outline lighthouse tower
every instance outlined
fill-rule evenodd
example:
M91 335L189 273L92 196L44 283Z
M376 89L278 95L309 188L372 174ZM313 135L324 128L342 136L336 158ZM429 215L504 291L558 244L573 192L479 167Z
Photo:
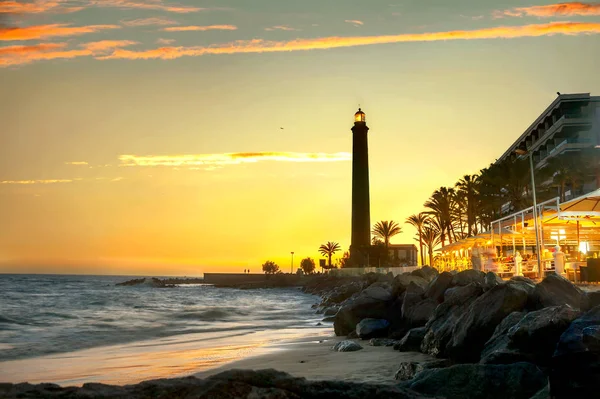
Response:
M352 224L350 254L351 259L354 264L358 266L368 266L368 257L371 241L370 208L369 177L368 152L368 139L367 134L369 129L366 124L365 113L359 108L354 117L354 125L351 130L353 134L352 173Z

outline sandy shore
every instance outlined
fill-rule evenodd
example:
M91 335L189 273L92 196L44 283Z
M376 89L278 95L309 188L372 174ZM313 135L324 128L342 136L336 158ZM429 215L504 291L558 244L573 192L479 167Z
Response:
M223 366L198 373L194 375L203 378L229 369L249 369L256 370L272 368L299 377L304 377L310 380L340 380L357 382L386 383L395 383L394 376L401 362L432 360L433 358L425 354L414 352L403 352L394 351L392 347L375 347L368 345L368 341L355 340L365 349L354 352L335 352L331 349L333 345L344 339L338 338L322 338L306 339L278 346L269 353L264 355L251 357L230 363Z

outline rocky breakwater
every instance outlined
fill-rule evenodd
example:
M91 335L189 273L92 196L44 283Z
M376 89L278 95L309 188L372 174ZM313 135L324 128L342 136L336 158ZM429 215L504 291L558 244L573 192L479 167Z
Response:
M394 349L402 351L419 351L444 360L422 364L402 364L397 375L406 387L428 395L448 397L481 398L509 397L530 398L577 398L592 397L597 394L596 381L600 381L600 293L586 293L563 277L551 274L538 283L524 277L515 277L505 282L495 274L471 270L455 273L446 272L439 274L432 268L425 267L394 277L390 275L365 275L319 291L324 301L315 307L321 311L337 310L332 318L336 335L364 339L379 337L395 340Z

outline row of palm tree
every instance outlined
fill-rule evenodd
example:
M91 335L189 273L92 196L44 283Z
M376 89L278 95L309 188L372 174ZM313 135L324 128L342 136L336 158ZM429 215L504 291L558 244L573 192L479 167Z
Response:
M429 264L433 264L433 251L439 245L443 246L489 229L492 221L497 219L503 214L516 212L532 205L531 179L529 161L525 158L510 158L493 164L474 175L465 175L452 187L441 187L433 192L432 196L424 203L425 211L409 216L405 221L416 229L421 257L421 264L425 264L425 248L429 256ZM543 167L536 170L536 196L542 201L558 196L563 202L567 191L577 192L589 180L599 175L598 150L590 149L581 152L565 153L548 159Z

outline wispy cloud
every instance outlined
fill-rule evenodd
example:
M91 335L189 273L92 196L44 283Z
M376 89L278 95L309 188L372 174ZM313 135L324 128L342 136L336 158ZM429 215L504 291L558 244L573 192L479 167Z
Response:
M117 8L124 9L136 9L157 10L175 13L191 13L206 10L206 8L172 4L167 4L160 0L145 0L147 1L139 0L88 0L88 4L92 6Z
M310 39L297 39L289 41L267 41L259 39L233 42L218 46L174 47L164 47L150 50L138 51L132 51L124 49L116 49L113 54L98 59L174 59L186 56L200 56L212 54L258 53L300 51L382 44L410 42L425 42L457 40L506 39L512 38L549 36L558 34L565 35L600 34L600 23L566 22L551 22L553 23L518 26L504 26L480 29L393 35L379 36L329 37Z
M520 7L504 10L500 10L494 11L493 15L495 18L512 17L519 17L530 16L543 18L547 17L570 16L596 16L600 15L600 3L566 2L557 4L525 7Z
M46 25L39 25L23 27L0 28L0 41L23 41L39 39L46 39L56 37L64 37L81 35L109 29L117 29L121 27L114 25L98 25L78 26L74 27L69 24L48 24Z
M162 28L163 31L172 32L195 31L223 30L237 30L237 27L233 25L210 25L206 26L182 26Z
M82 10L85 7L77 6L65 6L66 0L38 0L31 2L20 2L11 0L8 0L0 2L0 14L35 14L51 12L70 13Z
M268 31L273 31L277 30L286 31L295 31L299 30L288 26L282 25L278 25L276 26L268 27L263 30Z
M14 180L0 181L0 184L15 184L22 185L43 184L47 184L66 183L70 183L74 181L75 180L69 179L52 179L50 180Z
M121 155L119 158L122 166L169 166L173 167L184 166L210 166L235 165L249 163L255 163L263 161L292 162L332 162L347 161L351 160L351 154L343 152L337 153L310 153L288 152L253 152L251 153L232 153L210 154L168 155L150 155L146 156L130 155Z
M170 39L160 38L156 40L156 43L162 45L168 45L172 44L177 40L173 39Z
M6 66L26 64L34 61L60 59L69 59L87 56L104 56L111 53L117 48L135 44L135 42L126 40L106 40L80 44L78 49L66 49L68 43L45 43L28 46L16 46L0 47L0 66Z
M70 165L88 165L88 162L82 161L73 161L71 162L65 162L65 164Z
M345 20L344 22L351 24L353 24L355 26L360 26L364 25L364 22L359 20Z
M166 18L158 18L144 18L132 20L125 20L120 22L124 25L130 27L149 26L153 25L157 26L174 25L178 23L173 20Z

